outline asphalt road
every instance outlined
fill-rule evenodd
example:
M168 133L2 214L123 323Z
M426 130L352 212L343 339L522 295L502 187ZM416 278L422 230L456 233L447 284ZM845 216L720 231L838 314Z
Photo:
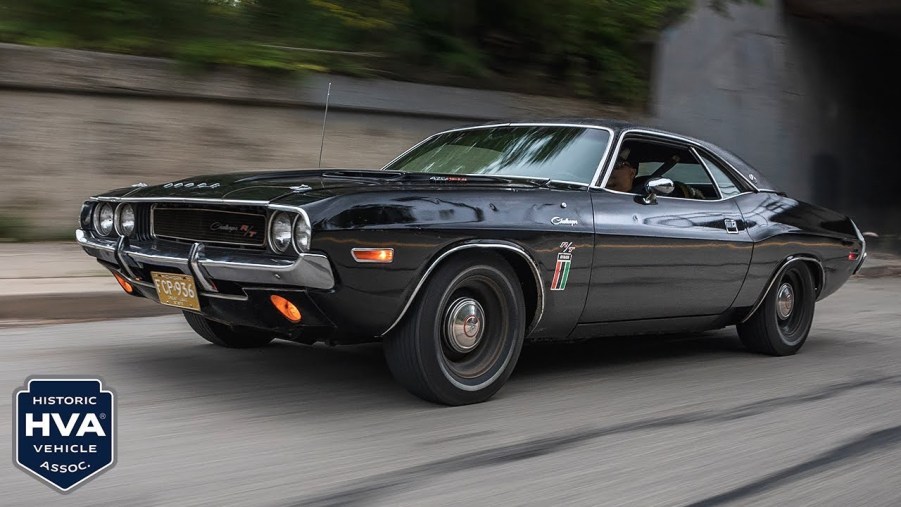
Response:
M264 350L233 351L205 344L178 316L0 329L0 383L11 394L29 375L101 375L118 399L118 464L69 495L62 496L8 463L0 467L0 504L5 505L404 505L834 505L901 506L901 278L854 280L818 306L814 330L799 356L773 359L744 352L731 329L694 336L610 339L581 345L528 346L509 384L488 404L455 408L435 407L410 396L392 381L378 346L335 348L278 343ZM12 456L11 419L0 416L0 455ZM11 396L4 396L0 414L11 414Z

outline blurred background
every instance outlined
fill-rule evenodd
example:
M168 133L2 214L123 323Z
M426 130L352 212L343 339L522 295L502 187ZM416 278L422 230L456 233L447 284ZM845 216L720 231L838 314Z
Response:
M190 505L769 505L901 506L901 453L901 305L901 210L894 124L901 110L892 70L901 55L901 0L0 0L0 385L10 393L30 375L99 375L118 398L117 464L82 489L63 497L11 466L0 467L3 506ZM73 237L82 200L107 189L229 171L317 167L327 89L332 83L322 166L379 168L420 139L443 128L502 119L583 116L631 120L709 140L739 154L790 195L850 214L870 238L868 263L841 291L818 303L812 336L798 357L770 359L747 353L731 328L701 334L600 340L578 344L536 344L525 347L511 380L489 403L447 409L420 402L393 381L378 345L330 348L277 341L266 349L228 350L203 344L173 308L125 297L106 269L82 252ZM11 419L1 416L0 455L12 456ZM0 411L10 415L12 397L3 396Z
M711 140L747 159L790 195L851 214L877 247L899 248L901 201L891 193L901 185L895 157L894 122L901 108L889 70L901 53L901 2L886 0L452 0L0 0L0 238L8 242L71 238L79 203L90 194L139 182L160 183L192 174L317 166L326 89L331 82L330 111L322 162L326 167L380 167L405 148L434 131L466 123L547 116L596 116L634 120Z

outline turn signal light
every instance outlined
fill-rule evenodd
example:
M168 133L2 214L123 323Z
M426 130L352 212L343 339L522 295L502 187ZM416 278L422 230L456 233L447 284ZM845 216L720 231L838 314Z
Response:
M115 272L114 275L115 278L124 291L130 294L133 293L133 287L125 278Z
M275 307L285 318L294 323L297 323L301 321L302 316L298 308L292 303L283 297L276 295L271 295L270 300Z
M364 263L392 263L394 256L394 248L354 248L352 251L352 255L357 262Z

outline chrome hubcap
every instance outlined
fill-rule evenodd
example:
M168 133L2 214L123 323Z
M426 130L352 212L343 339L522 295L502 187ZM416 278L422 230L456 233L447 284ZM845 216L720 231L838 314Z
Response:
M782 283L777 291L776 300L776 305L777 313L780 319L785 320L789 318L792 312L794 304L794 292L791 284L787 283Z
M471 298L460 298L453 302L446 315L446 336L448 345L456 351L462 353L470 352L477 347L482 337L484 326L484 311L479 302Z

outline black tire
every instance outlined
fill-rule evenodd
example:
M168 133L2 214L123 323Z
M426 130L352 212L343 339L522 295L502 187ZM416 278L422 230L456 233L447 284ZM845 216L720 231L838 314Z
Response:
M776 356L794 355L805 343L813 320L816 297L814 281L810 270L803 263L795 263L786 269L766 295L762 304L747 321L737 325L739 337L746 348L754 352ZM787 299L784 295L787 285L792 301L786 316L786 306L779 304L780 292L783 292L783 302Z
M395 379L410 392L428 401L450 405L463 405L486 401L502 387L514 369L522 347L525 327L525 307L521 288L513 269L496 253L486 253L475 258L459 256L448 260L434 272L398 327L384 340L384 351L388 365Z
M229 348L253 348L265 346L273 340L274 336L259 330L239 327L234 328L218 322L213 321L193 312L183 311L184 317L192 329L203 338L213 344Z

